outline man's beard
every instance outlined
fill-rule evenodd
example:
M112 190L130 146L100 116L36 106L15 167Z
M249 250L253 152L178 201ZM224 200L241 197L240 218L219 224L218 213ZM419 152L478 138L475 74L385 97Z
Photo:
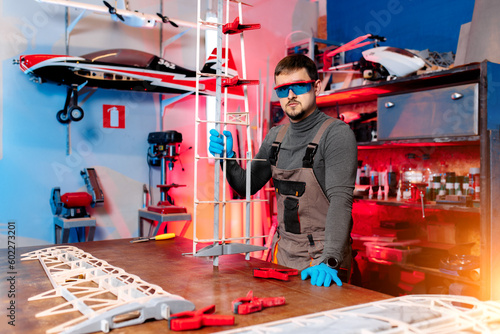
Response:
M293 120L297 120L301 119L304 115L305 114L305 110L303 110L299 113L294 115L292 115L285 111L285 112L290 119ZM297 103L301 104L297 101L294 100L289 102ZM285 108L286 110L286 107Z
M300 113L293 115L291 115L287 113L287 116L292 120L297 120L301 119L305 115L305 111L303 109Z

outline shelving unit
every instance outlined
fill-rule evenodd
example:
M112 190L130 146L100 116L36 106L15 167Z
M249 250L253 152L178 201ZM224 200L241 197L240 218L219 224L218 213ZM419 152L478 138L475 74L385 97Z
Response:
M477 217L479 241L478 249L480 253L480 281L477 282L446 274L434 269L404 264L400 266L409 270L416 270L440 277L473 285L480 290L480 298L484 300L493 299L500 299L500 246L500 210L498 206L500 198L500 104L498 96L500 71L500 65L491 63L485 61L441 71L430 72L391 81L370 83L362 86L326 92L317 98L318 106L325 112L334 117L345 112L356 113L378 110L378 102L381 97L390 95L432 91L438 89L468 84L477 84L477 96L473 102L477 107L478 135L457 135L437 136L430 138L402 138L391 140L358 143L358 151L361 156L381 153L385 156L415 149L434 150L436 156L442 149L452 153L445 157L453 159L455 151L459 155L461 151L468 150L474 153L480 166L481 182L480 180L481 194L480 207L467 207L430 203L425 204L426 209L436 214L469 217ZM421 204L404 201L356 199L355 203L362 205L373 205L381 209L386 213L391 210L408 210L407 215L421 208ZM436 106L432 115L438 117L446 111Z

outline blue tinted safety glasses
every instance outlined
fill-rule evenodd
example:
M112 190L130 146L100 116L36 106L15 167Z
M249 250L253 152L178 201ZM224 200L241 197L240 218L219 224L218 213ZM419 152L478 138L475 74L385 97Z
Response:
M310 91L315 80L309 80L307 81L298 81L296 82L279 85L275 87L274 88L279 99L280 98L284 98L288 97L289 93L289 90L293 90L291 91L296 95L301 95L306 93Z

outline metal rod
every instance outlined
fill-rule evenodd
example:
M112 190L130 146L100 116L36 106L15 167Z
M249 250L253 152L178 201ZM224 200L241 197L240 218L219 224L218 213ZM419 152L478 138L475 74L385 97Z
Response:
M193 212L194 210L193 219L193 254L197 253L196 252L196 244L195 240L197 239L197 209L198 209L196 201L197 201L198 189L198 161L199 160L195 159L194 168L194 199ZM200 84L199 80L200 78L199 74L196 74L196 78L195 105L195 150L194 155L197 156L199 151L199 124L197 121L199 113L199 90ZM201 5L200 0L198 0L197 5L197 20L196 41L197 39L196 48L196 73L200 73L200 21Z

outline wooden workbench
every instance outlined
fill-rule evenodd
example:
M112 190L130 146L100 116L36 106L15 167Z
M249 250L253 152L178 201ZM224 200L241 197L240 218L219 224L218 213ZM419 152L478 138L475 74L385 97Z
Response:
M192 252L192 241L178 237L174 239L130 244L130 239L99 241L71 244L114 266L119 267L131 274L135 274L148 283L159 285L167 292L179 295L194 303L197 309L213 304L216 304L216 314L233 315L231 303L234 299L245 296L252 289L255 297L268 297L285 296L287 305L268 308L256 313L245 315L235 315L235 326L215 327L207 327L190 333L210 333L272 321L389 298L390 296L347 284L342 287L333 286L328 288L312 286L309 280L303 282L299 276L292 276L290 281L253 278L253 267L271 267L275 265L252 258L248 261L240 254L219 257L219 267L213 267L211 259L181 254ZM0 325L1 332L8 328L10 333L41 333L63 322L60 315L36 319L35 314L60 303L63 299L51 299L43 301L27 301L28 298L51 289L52 287L39 261L19 261L20 254L46 247L22 247L16 250L15 279L16 327L9 326L4 316ZM112 330L111 333L169 333L167 321L147 321L149 322L135 326ZM1 252L0 268L3 274L8 273L7 253L4 248ZM2 305L8 305L11 299L7 299L7 293L2 292Z

